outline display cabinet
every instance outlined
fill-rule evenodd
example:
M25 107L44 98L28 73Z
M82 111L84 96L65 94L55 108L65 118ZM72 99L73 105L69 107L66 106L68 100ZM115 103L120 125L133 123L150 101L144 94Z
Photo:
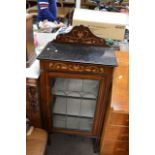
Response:
M100 142L101 133L104 121L104 117L105 113L111 85L113 69L116 65L116 61L113 49L109 48L106 44L104 40L93 35L88 28L81 25L73 28L69 33L63 34L58 35L55 40L49 42L42 52L38 57L40 61L41 81L40 80L41 109L43 120L43 127L48 130L49 134L55 132L69 134L85 136L92 138L94 142L95 151L98 151Z

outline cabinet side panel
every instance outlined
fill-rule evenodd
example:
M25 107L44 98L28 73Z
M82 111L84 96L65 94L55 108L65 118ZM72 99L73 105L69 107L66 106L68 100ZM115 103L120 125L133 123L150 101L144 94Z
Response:
M51 130L51 124L52 126L51 121L51 112L49 106L50 106L48 93L49 93L48 90L49 92L48 88L49 90L48 77L46 71L43 70L44 66L44 63L41 62L40 65L41 70L40 81L40 96L41 104L40 102L42 116L42 120L43 128L49 131Z

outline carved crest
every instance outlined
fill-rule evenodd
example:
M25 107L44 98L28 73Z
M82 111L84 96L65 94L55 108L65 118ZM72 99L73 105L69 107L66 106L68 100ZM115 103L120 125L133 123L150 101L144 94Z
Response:
M73 28L70 32L62 34L59 34L56 38L56 39L51 42L63 43L67 43L84 44L92 45L97 46L108 47L110 46L106 45L106 41L102 38L100 38L96 36L92 33L88 27L82 25L78 26L73 27Z

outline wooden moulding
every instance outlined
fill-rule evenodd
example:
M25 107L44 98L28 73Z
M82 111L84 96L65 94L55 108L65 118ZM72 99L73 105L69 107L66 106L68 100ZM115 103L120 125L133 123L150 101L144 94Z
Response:
M26 68L30 67L32 63L33 63L36 58L35 48L34 43L33 31L32 24L32 15L28 14L27 16L26 14Z

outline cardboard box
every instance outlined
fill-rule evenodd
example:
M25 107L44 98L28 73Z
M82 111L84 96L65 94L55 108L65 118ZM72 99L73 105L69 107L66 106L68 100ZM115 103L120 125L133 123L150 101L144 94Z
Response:
M123 13L111 12L100 11L96 10L80 9L75 9L73 16L73 26L78 25L84 25L89 27L93 34L94 34L99 37L107 39L122 40L124 39L125 28L128 23L128 14Z

